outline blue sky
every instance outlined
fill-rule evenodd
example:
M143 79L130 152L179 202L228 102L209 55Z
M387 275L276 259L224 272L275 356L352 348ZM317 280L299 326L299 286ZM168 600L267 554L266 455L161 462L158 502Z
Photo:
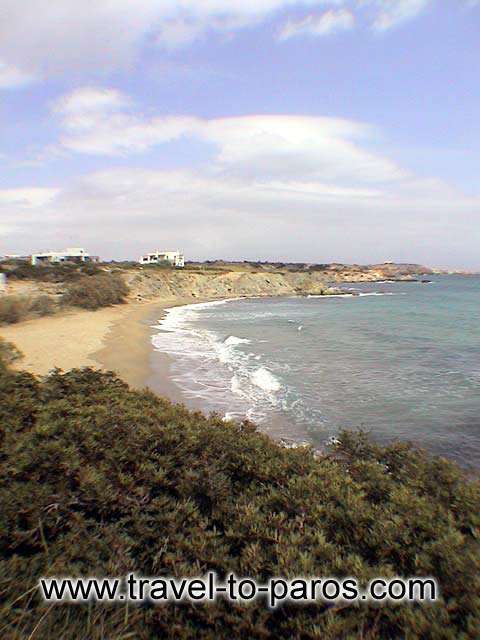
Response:
M480 181L478 175L480 144L480 2L473 0L155 0L101 0L79 3L72 0L2 0L0 43L0 253L20 253L79 244L106 258L133 258L153 248L182 248L190 259L212 258L368 262L391 259L474 269L480 269Z

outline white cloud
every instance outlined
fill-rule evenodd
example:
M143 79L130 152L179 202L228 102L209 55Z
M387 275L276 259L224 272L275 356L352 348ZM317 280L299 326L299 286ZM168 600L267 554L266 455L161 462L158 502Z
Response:
M342 119L317 117L263 115L221 119L206 122L201 134L207 141L215 143L218 149L217 163L226 170L233 171L241 175L296 178L300 176L304 179L313 176L324 181L334 181L360 183L379 183L403 178L404 172L389 160L381 155L369 152L366 147L375 137L374 130L361 123Z
M160 25L156 37L156 41L159 45L164 47L169 50L183 47L190 44L202 36L206 29L205 23L192 21L185 19L176 19L166 21Z
M42 188L31 187L27 188L16 188L0 190L0 206L5 205L9 206L13 205L20 208L31 208L40 207L45 205L52 201L59 192L59 190L54 188Z
M324 36L341 31L345 31L353 29L355 22L355 17L351 12L345 9L338 10L330 10L319 16L313 15L309 15L305 18L299 21L289 20L282 28L279 34L279 40L286 40L295 37L307 35L308 36Z
M148 118L132 111L128 97L112 90L80 89L62 98L54 108L60 115L64 132L59 142L61 149L74 153L110 156L121 155L126 156L147 151L155 146L178 140L183 137L203 142L213 150L214 158L209 167L210 171L242 176L257 175L273 178L280 176L322 177L324 181L338 181L360 183L380 183L403 179L407 173L380 153L368 150L375 145L376 132L365 124L343 119L301 116L257 115L230 118L204 119L187 116L156 116Z
M0 89L18 89L23 88L35 82L35 78L30 74L25 72L14 66L0 62Z
M466 264L474 264L480 239L472 214L480 209L480 200L466 197L441 181L421 179L396 164L378 148L380 136L375 129L363 123L342 119L299 116L269 115L208 119L189 117L147 117L137 112L129 97L113 89L81 88L57 101L53 106L65 129L61 149L77 153L129 156L183 136L205 142L208 152L196 166L172 170L145 169L134 166L108 169L81 177L58 189L23 188L0 191L0 215L13 252L27 252L31 247L78 243L106 257L133 257L149 249L153 238L161 237L164 244L182 247L190 257L272 258L321 261L336 260L370 261L390 254L410 260L449 263L448 255L456 245Z
M327 4L337 4L337 0L228 0L114 0L97 0L93 2L79 2L75 0L28 0L28 7L17 0L2 0L2 19L0 23L0 59L34 72L50 73L91 70L106 72L117 67L126 67L135 61L142 47L153 42L168 48L188 44L209 31L230 32L260 23L276 12L289 9L315 7Z
M353 12L369 5L373 12L371 18L377 30L385 30L415 17L433 0L227 0L97 0L93 2L80 2L76 0L30 0L26 3L18 0L2 0L0 28L0 60L21 74L24 80L30 74L41 77L64 72L72 73L94 71L96 75L105 74L117 68L129 68L137 59L144 48L155 44L168 50L189 45L197 39L217 33L225 35L246 28L256 26L277 15L291 14L283 37L292 36L295 29L305 35L322 35L337 29L352 28ZM325 7L336 7L319 18L307 18L306 22L294 20L299 11L311 12ZM471 0L463 0L464 5L472 4Z
M115 111L129 106L133 103L130 98L121 92L114 89L106 89L91 87L79 88L57 100L52 108L54 112L63 114L67 116L71 116L93 112L102 112Z
M107 258L133 258L147 250L160 238L163 244L183 248L188 256L205 259L215 257L281 259L320 261L340 260L365 262L383 259L385 255L394 255L399 259L452 264L451 255L462 256L465 265L478 266L479 231L472 218L472 212L480 209L479 199L469 199L440 183L415 180L403 181L388 189L343 187L320 180L213 175L199 170L160 171L130 167L93 173L75 181L34 207L24 208L22 196L12 204L12 194L4 195L0 190L0 210L3 224L9 229L8 244L13 252L27 252L33 248L78 243Z
M431 4L431 0L367 0L367 2L373 3L376 7L378 12L375 17L373 24L374 29L381 31L385 31L411 20L419 15Z

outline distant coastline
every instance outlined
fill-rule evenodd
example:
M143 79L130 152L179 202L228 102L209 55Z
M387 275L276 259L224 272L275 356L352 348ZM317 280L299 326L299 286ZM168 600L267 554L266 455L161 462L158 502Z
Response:
M334 264L330 265L303 265L259 263L231 263L218 262L210 264L192 264L183 269L164 269L153 267L106 265L100 268L117 271L131 289L127 304L112 306L94 311L67 309L54 314L0 327L0 336L16 345L25 356L15 364L19 368L42 376L57 367L65 371L73 368L89 366L115 371L134 388L150 385L156 392L178 398L178 390L159 369L158 356L155 360L155 372L152 368L151 346L152 325L157 324L166 308L182 305L235 297L278 297L338 294L338 285L359 282L374 282L388 280L412 281L433 271L419 265L395 265L391 263L367 266ZM56 301L61 285L42 281L14 280L6 294L26 298L40 295ZM166 355L163 369L168 370L168 359Z

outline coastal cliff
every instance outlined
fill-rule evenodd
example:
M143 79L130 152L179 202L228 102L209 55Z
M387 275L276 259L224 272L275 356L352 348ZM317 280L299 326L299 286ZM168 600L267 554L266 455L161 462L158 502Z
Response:
M158 272L151 270L143 270L142 272L128 273L125 276L131 291L131 295L138 300L157 297L164 298L222 298L246 296L273 296L304 295L311 294L320 295L325 293L329 287L324 278L316 274L231 272L223 273L178 271Z
M275 265L256 266L228 264L214 265L207 269L193 266L183 270L171 270L151 268L140 268L125 270L123 274L130 289L132 298L137 300L159 298L219 298L251 296L328 295L336 292L335 285L345 282L371 282L387 280L412 281L418 276L430 273L428 268L417 265L396 265L392 264L365 266L349 265L325 265L302 269L294 269L292 264L279 268Z
M335 287L344 282L372 282L388 280L411 281L433 272L425 266L412 264L349 265L339 264L311 265L275 263L232 263L217 261L212 263L190 263L183 269L170 268L160 265L141 266L133 263L108 263L87 267L95 274L109 273L119 275L131 291L128 300L137 301L159 299L204 299L252 296L327 295L336 292ZM48 296L54 301L60 299L68 289L70 284L78 282L81 275L92 275L80 265L66 265L62 267L31 267L27 265L15 265L4 268L8 284L6 294L32 299L38 296Z

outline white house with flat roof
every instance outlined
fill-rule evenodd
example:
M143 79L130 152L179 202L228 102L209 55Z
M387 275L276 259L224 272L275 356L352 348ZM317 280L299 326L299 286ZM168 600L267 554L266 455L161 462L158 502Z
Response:
M179 251L161 251L157 250L155 251L144 255L139 258L139 264L153 264L168 263L175 267L180 268L184 268L185 262L184 255Z
M52 251L35 254L32 254L31 259L31 264L33 265L49 263L75 262L98 262L99 260L98 256L92 256L83 248L76 247L74 248L68 248L62 251Z

